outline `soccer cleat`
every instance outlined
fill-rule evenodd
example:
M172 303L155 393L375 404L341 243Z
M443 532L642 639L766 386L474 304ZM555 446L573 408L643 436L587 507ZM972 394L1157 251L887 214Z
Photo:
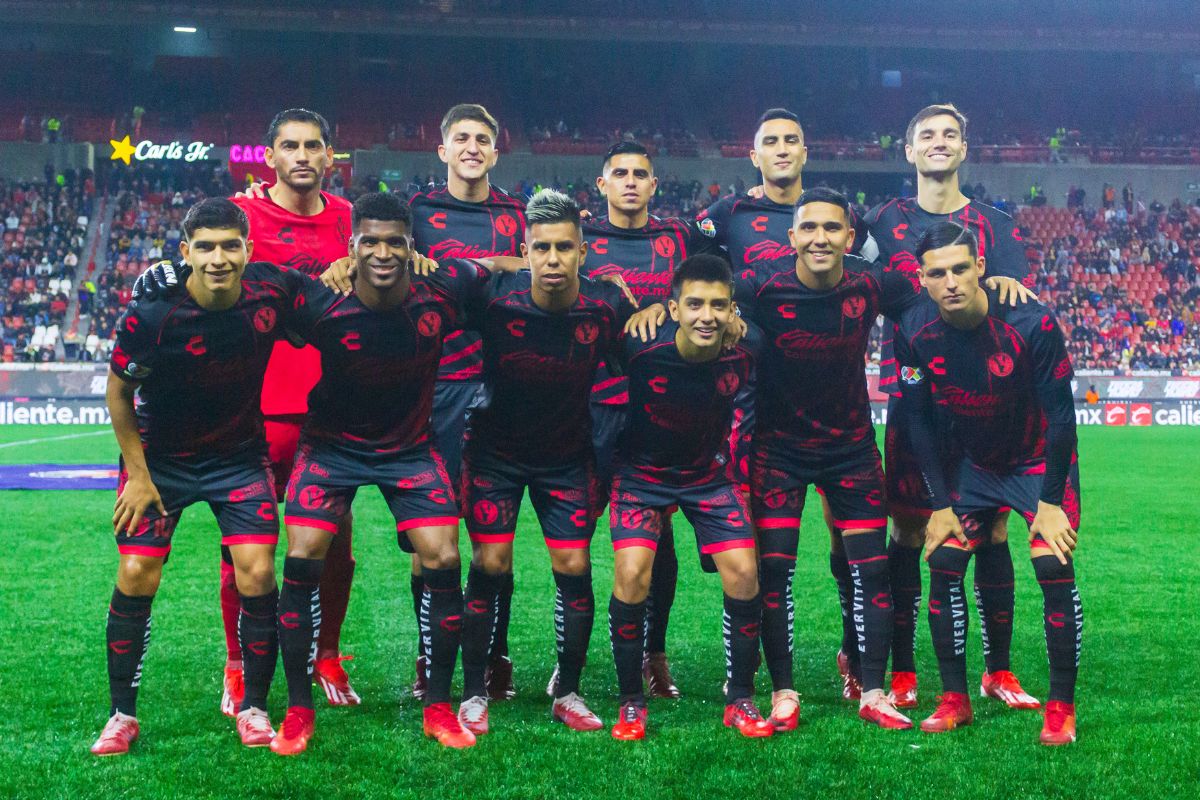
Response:
M677 699L681 696L671 674L670 667L666 653L646 653L643 663L643 675L649 697L667 699Z
M1046 705L1044 713L1044 722L1040 737L1040 742L1045 745L1055 746L1069 744L1076 741L1076 717L1074 704L1053 700L1049 700Z
M513 681L513 666L510 656L494 656L489 662L485 672L485 684L489 699L499 701L511 699L517 695Z
M554 699L557 693L559 673L559 666L556 664L546 687L546 695Z
M244 698L244 673L240 662L235 662L237 666L231 666L228 662L224 669L223 693L220 706L222 713L231 718L236 716Z
M90 752L97 756L109 756L122 755L128 753L130 746L139 736L139 725L136 718L116 711L107 722L99 737L91 747Z
M236 728L243 745L247 747L261 747L268 746L276 734L271 725L267 712L261 709L250 707L238 713L236 719Z
M427 656L418 656L415 663L415 677L411 689L412 696L417 699L424 699L427 689L427 678L429 662Z
M1042 706L1037 699L1024 691L1017 678L1011 671L1003 670L983 674L981 682L980 697L992 697L1000 700L1011 708L1018 709L1037 709Z
M425 736L436 739L442 746L458 749L470 747L476 743L476 738L474 733L464 727L457 716L452 712L448 702L427 705L423 711L423 728Z
M887 698L882 689L876 689L863 694L860 700L859 717L865 721L885 729L900 730L912 729L913 725L912 721L894 708Z
M761 738L773 736L775 729L771 722L763 718L761 714L750 698L741 698L725 706L723 721L725 726L736 728L741 735L751 738Z
M916 708L918 704L917 693L917 677L915 672L893 672L888 699L896 709Z
M621 704L618 721L611 730L611 734L614 739L626 741L640 740L645 737L648 712L645 704L630 702Z
M285 717L277 734L270 742L270 750L279 755L288 756L303 753L314 731L315 713L313 709L299 706L288 707Z
M777 734L794 730L798 727L800 715L799 697L797 691L788 689L772 692L772 711L768 720Z
M489 730L488 709L488 698L484 696L475 696L463 700L460 705L457 716L462 726L477 736L487 734Z
M839 650L837 656L837 663L838 671L843 680L843 687L842 694L844 699L851 700L861 699L862 691L861 681L853 674L848 657L843 651Z
M555 699L552 705L552 719L562 723L572 730L579 731L590 731L602 729L603 724L599 717L590 710L581 696L573 692L563 697Z
M339 706L359 705L361 701L359 697L350 685L347 673L341 665L342 661L352 660L353 656L339 655L333 657L315 659L312 680L324 691L330 705Z
M969 724L973 721L973 713L968 696L964 693L952 692L944 692L938 699L938 705L933 714L920 723L921 730L930 733L937 733L950 731Z

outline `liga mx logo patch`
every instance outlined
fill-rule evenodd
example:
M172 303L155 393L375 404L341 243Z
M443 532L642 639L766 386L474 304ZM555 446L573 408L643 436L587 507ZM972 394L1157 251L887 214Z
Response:
M715 238L716 234L716 227L714 221L710 218L704 218L698 224L698 228L702 234L710 238Z
M919 368L904 366L900 367L900 378L902 382L911 385L919 385L923 380L923 373Z

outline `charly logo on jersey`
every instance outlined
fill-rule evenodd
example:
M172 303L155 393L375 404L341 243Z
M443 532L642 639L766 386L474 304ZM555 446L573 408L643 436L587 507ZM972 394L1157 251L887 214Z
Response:
M900 367L900 378L902 382L911 385L918 385L923 381L924 376L920 368L905 366Z
M1014 364L1012 357L1005 353L996 353L988 358L988 368L990 373L997 377L1006 377L1012 373Z
M419 319L417 325L417 330L422 336L429 337L434 337L440 332L442 323L441 315L434 311L426 311Z
M494 226L497 232L506 237L511 237L516 234L518 227L516 220L511 216L507 214L503 214L495 219Z
M671 258L676 253L676 244L668 235L663 235L656 238L653 246L656 254L663 258Z
M583 345L589 345L595 342L599 335L599 326L594 321L586 320L577 325L575 329L574 336L577 342Z
M260 333L266 334L274 329L277 319L276 311L268 306L257 310L254 315L253 320L255 329Z
M861 317L865 311L867 304L866 299L861 295L855 294L847 297L843 300L842 307L842 312L845 317L852 319L857 319Z

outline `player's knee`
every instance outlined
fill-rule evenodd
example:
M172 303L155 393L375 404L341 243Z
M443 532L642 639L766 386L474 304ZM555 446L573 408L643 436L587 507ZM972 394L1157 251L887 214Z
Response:
M1007 542L1008 538L1008 522L1009 512L997 513L993 522L990 533L990 541L994 544L999 544Z
M758 570L752 560L746 559L721 564L719 569L725 594L735 599L746 600L754 598L759 592Z
M159 558L140 556L123 556L119 564L117 585L124 594L132 596L149 596L156 593L161 579L163 560Z
M794 559L776 556L766 556L760 560L759 568L762 584L786 584L790 579L794 571L795 563Z
M435 548L430 552L421 554L420 561L423 570L438 569L455 569L460 567L460 556L455 542L446 542Z
M238 590L241 594L249 596L259 596L269 593L275 586L274 562L270 559L262 558L235 566L235 576Z
M1032 562L1036 579L1041 585L1051 585L1075 579L1074 562L1070 558L1065 565L1060 563L1055 555L1044 551L1033 551Z
M652 572L652 561L618 559L614 566L614 592L622 602L631 603L637 603L645 599L649 592Z
M940 573L949 573L961 580L970 558L970 552L958 547L943 544L936 549L930 554L928 562L930 570Z
M900 546L908 548L918 548L924 543L926 521L923 517L907 516L896 516L892 517L891 539Z
M511 572L512 566L512 549L492 546L475 546L473 554L473 563L484 572L491 575L497 575Z
M585 549L552 549L551 554L552 569L556 572L567 575L581 575L590 571L590 553Z

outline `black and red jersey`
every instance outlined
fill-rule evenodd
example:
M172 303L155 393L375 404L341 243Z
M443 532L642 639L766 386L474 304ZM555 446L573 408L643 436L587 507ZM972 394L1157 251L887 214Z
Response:
M434 260L481 258L496 256L520 256L520 246L524 239L525 222L525 207L522 201L495 187L490 187L488 198L480 203L456 200L445 187L416 195L410 200L413 222L414 246L418 252ZM453 330L445 339L438 380L450 381L479 380L481 368L479 336L474 331Z
M921 237L928 228L937 223L948 221L959 224L974 232L979 242L979 254L986 258L986 274L990 276L1007 277L1029 284L1037 275L1031 274L1020 232L1009 215L989 205L973 200L957 211L947 214L933 214L922 209L914 197L892 200L879 205L868 213L866 221L879 252L878 260L887 271L895 270L915 274L919 267L914 252ZM896 393L896 363L892 350L894 326L884 325L879 385L882 392Z
M1074 404L1071 384L1073 372L1061 329L1053 313L1036 301L1014 307L1000 304L995 293L988 290L989 312L980 325L970 331L952 327L938 314L915 313L903 316L896 344L903 406L917 424L910 435L938 509L949 505L939 458L921 456L944 444L946 424L936 424L934 406L941 412L936 419L948 420L951 443L962 448L975 464L1001 474L1046 469L1042 499L1059 505L1076 442Z
M402 452L425 444L430 440L433 394L444 337L461 326L466 303L485 286L490 273L472 262L454 259L441 261L439 270L426 277L412 276L409 294L401 305L387 310L374 310L364 305L357 294L342 297L315 280L307 282L288 327L320 350L322 377L311 393L304 433L309 438L332 440L373 452Z
M685 258L702 253L721 252L714 240L700 233L694 223L676 218L663 219L651 215L646 225L638 228L619 228L606 217L586 220L582 227L584 239L588 242L589 250L583 273L594 279L613 274L620 275L628 286L641 307L657 302L665 304L670 295L674 270ZM627 402L627 381L622 377L614 376L603 367L598 373L592 395L592 402L610 405L620 405Z
M864 362L870 332L879 313L894 317L918 301L919 290L905 273L884 271L880 265L849 255L844 258L844 276L835 288L821 292L807 288L796 273L796 256L789 255L736 274L735 298L745 318L761 327L764 338L759 370L755 436L766 434L792 440L802 452L821 457L853 449L873 436Z
M647 343L632 336L625 337L623 360L629 380L629 412L617 455L620 461L677 486L703 480L728 459L728 439L733 418L735 396L744 389L753 390L761 335L754 325L734 348L722 352L718 358L707 362L687 362L680 354L675 340L680 325L668 320Z
M116 327L117 337L110 363L114 373L125 380L139 383L137 413L143 445L159 454L173 456L229 452L264 437L261 396L266 366L305 278L299 272L263 262L250 262L243 273L241 295L232 308L216 311L205 310L185 291L131 301Z
M598 364L613 353L625 323L634 310L615 285L580 277L580 294L572 307L563 313L547 313L536 306L531 295L531 273L524 271L516 273L497 273L492 277L483 300L469 307L470 324L482 333L484 370L484 401L470 413L467 429L468 442L500 456L533 466L572 463L589 456L592 446L588 396Z

